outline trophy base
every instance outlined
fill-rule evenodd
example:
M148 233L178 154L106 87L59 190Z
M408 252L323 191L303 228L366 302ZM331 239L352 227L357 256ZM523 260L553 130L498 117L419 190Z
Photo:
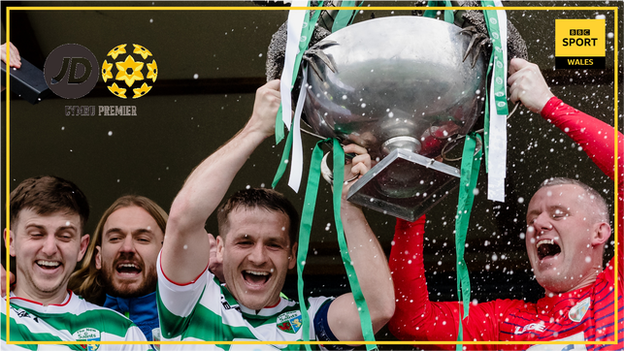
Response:
M456 168L412 152L401 149L395 149L354 184L349 191L347 198L351 202L383 213L409 221L414 221L440 201L451 191L459 185L460 171Z

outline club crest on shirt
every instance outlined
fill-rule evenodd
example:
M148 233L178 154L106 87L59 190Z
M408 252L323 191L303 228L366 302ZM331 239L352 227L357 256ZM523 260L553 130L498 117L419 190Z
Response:
M96 329L92 328L83 328L73 333L72 335L76 341L101 341L100 335L100 331ZM83 350L90 351L96 351L100 345L96 344L81 344L80 346Z
M300 329L302 325L302 316L300 311L292 311L286 312L281 314L277 317L276 324L281 331L293 334L297 333Z
M541 323L531 323L521 328L522 327L516 326L515 329L514 334L519 335L523 334L528 331L543 332L545 329L543 322L539 322Z
M581 321L588 310L590 306L590 299L589 297L585 299L578 303L570 309L568 316L571 320L575 322L579 322Z

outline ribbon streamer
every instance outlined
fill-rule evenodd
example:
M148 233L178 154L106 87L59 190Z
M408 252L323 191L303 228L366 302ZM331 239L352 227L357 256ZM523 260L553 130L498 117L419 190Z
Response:
M298 72L298 65L295 64L297 56L299 53L299 45L303 27L307 16L307 11L300 10L298 11L290 10L287 22L287 40L285 52L284 66L281 77L280 86L281 105L276 118L275 131L276 145L283 139L284 135L282 124L284 124L289 128L291 124L291 93L292 85L297 76L296 72ZM308 5L308 1L294 0L292 6L300 7ZM281 117L282 122L278 123ZM295 72L295 65L297 68Z
M452 7L452 4L450 0L445 0L441 1L428 1L427 7L437 7L439 6ZM445 22L450 23L454 23L454 14L452 10L444 10L444 18ZM437 11L431 10L426 10L423 15L423 17L435 18L437 14Z
M312 154L311 167L309 172L308 181L301 218L299 233L299 241L297 257L298 295L302 317L302 337L303 341L310 341L310 319L307 308L307 302L304 295L304 287L303 272L308 252L309 242L317 196L320 177L320 165L323 155L320 145L323 141L319 141L316 145ZM305 344L306 351L311 351L310 344Z
M301 122L301 116L305 100L306 92L307 70L304 66L302 84L298 98L295 113L295 117L293 121L293 126L290 132L292 136L292 159L290 175L288 184L294 191L298 193L301 182L303 170L303 150L300 126Z
M341 8L335 18L331 29L332 33L337 31L351 24L354 19L355 15L355 10L342 10ZM356 7L356 1L354 0L342 0L340 7ZM363 4L364 1L361 1L359 7Z
M483 10L493 48L488 74L491 72L491 82L487 98L486 112L489 125L487 129L486 139L488 183L488 199L504 203L505 191L507 137L506 120L508 114L507 97L507 18L504 10ZM483 7L502 7L502 3L498 0L493 1L485 0L481 2Z
M456 268L458 277L457 281L458 299L463 305L463 314L460 310L459 319L458 341L463 341L462 320L469 315L469 308L471 292L469 274L465 258L465 247L466 237L474 199L474 190L476 187L479 173L482 149L475 156L476 140L482 140L478 134L471 132L466 137L462 157L460 185L455 227L456 252L457 258ZM462 345L457 343L456 348L458 351L462 350Z
M280 115L282 121L291 131L288 137L291 141L286 143L282 157L282 161L277 171L273 182L273 186L277 185L283 174L293 141L292 131L291 125L295 123L291 117L291 90L296 81L304 52L308 47L321 11L316 9L310 18L308 11L300 10L290 10L287 26L288 30L287 45L285 53L285 64L280 83L280 88L281 104L276 117L275 129L276 145L283 139L283 128L280 122ZM302 153L295 154L297 158L295 173L299 172L303 169ZM297 108L294 119L298 125L301 114L302 108ZM297 105L303 105L305 95L300 92ZM298 192L300 180L292 182L297 187L292 189ZM302 83L301 91L305 90L305 79ZM318 6L323 7L323 1L318 1ZM300 139L299 129L295 138ZM295 35L300 27L299 36ZM299 15L303 15L302 20ZM298 177L301 178L301 172Z
M334 217L341 255L346 271L352 292L359 314L364 341L371 342L375 341L370 314L351 260L340 216L341 196L344 177L344 152L337 139L327 139L317 143L313 151L311 164L302 213L299 235L299 244L297 256L298 296L302 313L302 337L304 341L309 341L310 320L304 294L304 283L302 275L307 257L311 231L320 178L320 166L323 155L320 145L325 142L332 140L334 156L333 160L334 170L334 189L332 201L334 206ZM366 344L367 350L376 350L377 346L373 344ZM306 344L306 350L310 351L310 346Z
M334 183L333 195L334 217L341 255L356 306L358 310L364 341L369 342L375 341L375 338L369 311L365 298L361 290L359 282L349 254L349 249L346 240L340 215L340 211L342 198L342 187L344 180L344 168L345 158L343 148L335 137L333 140L333 151L334 155L333 160ZM377 350L377 346L373 344L365 344L368 351Z

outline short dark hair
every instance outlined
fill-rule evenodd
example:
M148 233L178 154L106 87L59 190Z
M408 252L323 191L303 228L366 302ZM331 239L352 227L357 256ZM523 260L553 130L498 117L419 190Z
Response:
M84 230L90 211L87 199L83 192L73 182L54 176L36 176L23 181L10 193L10 216L11 224L17 222L21 210L26 209L31 209L40 215L50 214L61 211L78 214L81 222L81 234L84 234Z
M229 229L229 222L228 215L236 209L241 207L250 209L259 208L271 211L276 211L284 213L289 219L289 238L291 246L298 241L299 220L299 216L297 211L290 201L282 194L272 189L258 188L249 188L237 192L218 208L217 215L220 236L221 234L224 238Z

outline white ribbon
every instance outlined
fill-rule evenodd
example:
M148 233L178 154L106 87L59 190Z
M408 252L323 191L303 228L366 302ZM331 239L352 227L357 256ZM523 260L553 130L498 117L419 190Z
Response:
M493 65L503 65L503 76L501 77L493 73L497 71L493 69L492 79L489 91L490 128L489 129L489 160L494 161L489 163L488 176L488 199L495 201L504 202L505 194L505 184L507 151L507 135L506 124L507 116L498 114L497 112L494 93L495 93L494 85L497 80L502 80L505 91L505 95L507 95L507 23L506 12L503 10L496 10L496 15L499 26L501 43L503 52L503 63L495 59ZM495 7L503 7L502 2L498 0L494 0Z
M301 182L303 170L303 154L302 141L300 127L301 116L306 96L307 69L304 66L302 84L298 98L294 117L293 130L290 131L293 135L290 175L288 185L296 192L298 192Z
M291 93L293 78L293 72L295 64L295 59L299 51L299 45L303 24L307 11L305 10L290 10L287 22L287 41L285 53L285 60L280 83L280 90L282 109L282 119L287 128L290 130L292 119ZM306 7L308 2L305 0L296 0L292 2L292 7Z

